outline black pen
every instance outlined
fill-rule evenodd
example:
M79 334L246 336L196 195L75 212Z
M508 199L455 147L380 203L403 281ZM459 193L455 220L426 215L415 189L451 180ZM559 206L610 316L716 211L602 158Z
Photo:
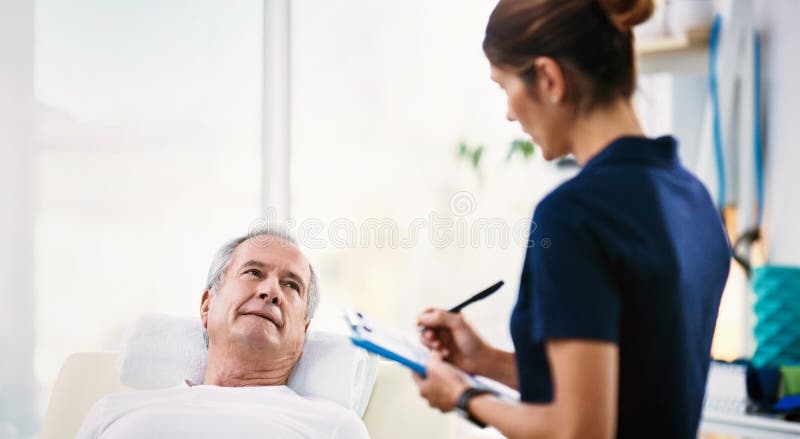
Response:
M504 281L501 280L496 283L482 291L476 294L465 301L459 304L448 310L448 312L454 313L458 313L465 307L473 303L483 299L489 296L494 293L498 290L504 285Z
M483 299L491 295L500 289L504 285L504 281L501 280L487 288L471 297L463 302L449 309L448 312L453 313L458 313L465 307L473 303ZM425 329L425 325L419 325L417 329L421 332Z

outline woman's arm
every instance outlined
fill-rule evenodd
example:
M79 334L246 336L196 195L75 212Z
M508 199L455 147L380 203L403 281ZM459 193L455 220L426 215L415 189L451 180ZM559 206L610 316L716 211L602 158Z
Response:
M516 359L514 353L501 350L490 346L488 351L480 357L480 365L475 374L484 376L500 382L514 389L519 389Z
M496 428L509 438L613 438L616 432L619 364L617 347L614 343L571 339L548 341L546 349L551 368L554 397L551 403L539 404L508 402L490 395L477 396L469 401L468 408L473 415L483 422ZM422 395L429 400L429 404L443 411L451 410L468 384L456 369L434 357L428 365L426 378L415 377Z
M477 397L470 401L468 407L475 417L493 426L511 438L554 437L577 438L612 438L616 433L618 387L618 347L613 343L578 340L555 340L547 343L547 354L550 362L554 394L553 402L549 404L508 403L493 397Z

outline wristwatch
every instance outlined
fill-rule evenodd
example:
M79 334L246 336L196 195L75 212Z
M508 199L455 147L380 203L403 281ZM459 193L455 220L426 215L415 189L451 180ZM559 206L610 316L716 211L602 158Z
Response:
M469 387L460 396L455 408L460 415L481 428L485 428L486 424L474 417L468 408L468 403L470 399L476 396L486 394L493 394L495 393L485 388Z

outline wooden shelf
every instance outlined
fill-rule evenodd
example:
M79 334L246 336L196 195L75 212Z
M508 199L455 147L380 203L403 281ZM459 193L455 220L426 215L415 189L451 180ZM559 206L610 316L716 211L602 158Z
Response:
M684 36L674 36L636 42L636 49L639 73L643 74L660 73L692 74L706 74L708 70L708 53L709 27L704 27L691 30Z

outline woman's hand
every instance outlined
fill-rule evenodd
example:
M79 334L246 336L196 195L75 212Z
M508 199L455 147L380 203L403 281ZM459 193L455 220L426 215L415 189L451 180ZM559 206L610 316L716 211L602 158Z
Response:
M450 313L445 310L432 308L424 311L418 318L418 324L425 327L420 335L421 343L438 354L443 359L470 374L490 375L483 370L482 360L487 360L492 349L465 320L460 313Z
M443 362L439 354L433 351L426 366L426 377L414 373L413 378L419 388L420 394L423 398L427 399L430 406L438 409L443 412L448 412L456 406L460 397L465 390L469 388L469 384L463 373L448 363Z

